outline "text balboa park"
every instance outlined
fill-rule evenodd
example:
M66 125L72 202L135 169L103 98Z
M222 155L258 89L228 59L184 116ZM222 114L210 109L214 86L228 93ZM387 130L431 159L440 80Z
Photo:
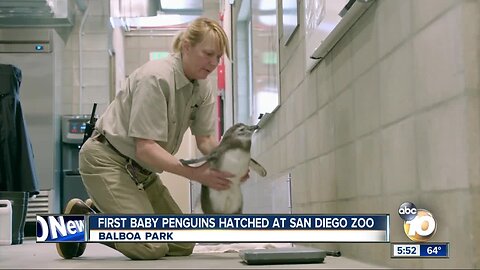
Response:
M145 232L98 232L98 240L102 241L109 240L124 240L143 241L147 241L162 240L169 241L173 240L173 232Z

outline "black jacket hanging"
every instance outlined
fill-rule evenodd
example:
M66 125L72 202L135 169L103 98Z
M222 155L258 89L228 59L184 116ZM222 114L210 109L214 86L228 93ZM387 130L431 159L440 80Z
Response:
M19 91L22 78L22 74L20 69L12 65L0 64L0 161L0 191L20 191L29 192L31 195L39 193L38 182L34 160L32 147L23 115L20 100Z

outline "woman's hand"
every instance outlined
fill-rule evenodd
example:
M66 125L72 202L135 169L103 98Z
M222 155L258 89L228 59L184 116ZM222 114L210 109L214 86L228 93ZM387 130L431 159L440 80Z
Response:
M209 167L208 163L206 163L201 166L195 168L195 176L193 179L204 185L217 190L225 190L230 188L231 181L227 178L235 176L230 173L217 170Z

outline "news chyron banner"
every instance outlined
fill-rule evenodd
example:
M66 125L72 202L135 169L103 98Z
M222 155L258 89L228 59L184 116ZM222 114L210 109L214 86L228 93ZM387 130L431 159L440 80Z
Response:
M61 215L37 216L37 242L389 242L389 214L375 215L106 215L100 214L83 216Z

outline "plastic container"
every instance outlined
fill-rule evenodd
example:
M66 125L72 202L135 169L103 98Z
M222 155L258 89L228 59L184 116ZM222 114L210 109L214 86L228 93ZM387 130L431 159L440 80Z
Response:
M11 245L12 241L12 211L11 202L8 200L0 200L0 245Z
M29 194L28 192L18 192L4 191L0 191L0 200L9 200L11 203L12 220L11 224L12 231L11 236L12 234L12 238L11 245L19 244L23 244L25 223L27 211Z

